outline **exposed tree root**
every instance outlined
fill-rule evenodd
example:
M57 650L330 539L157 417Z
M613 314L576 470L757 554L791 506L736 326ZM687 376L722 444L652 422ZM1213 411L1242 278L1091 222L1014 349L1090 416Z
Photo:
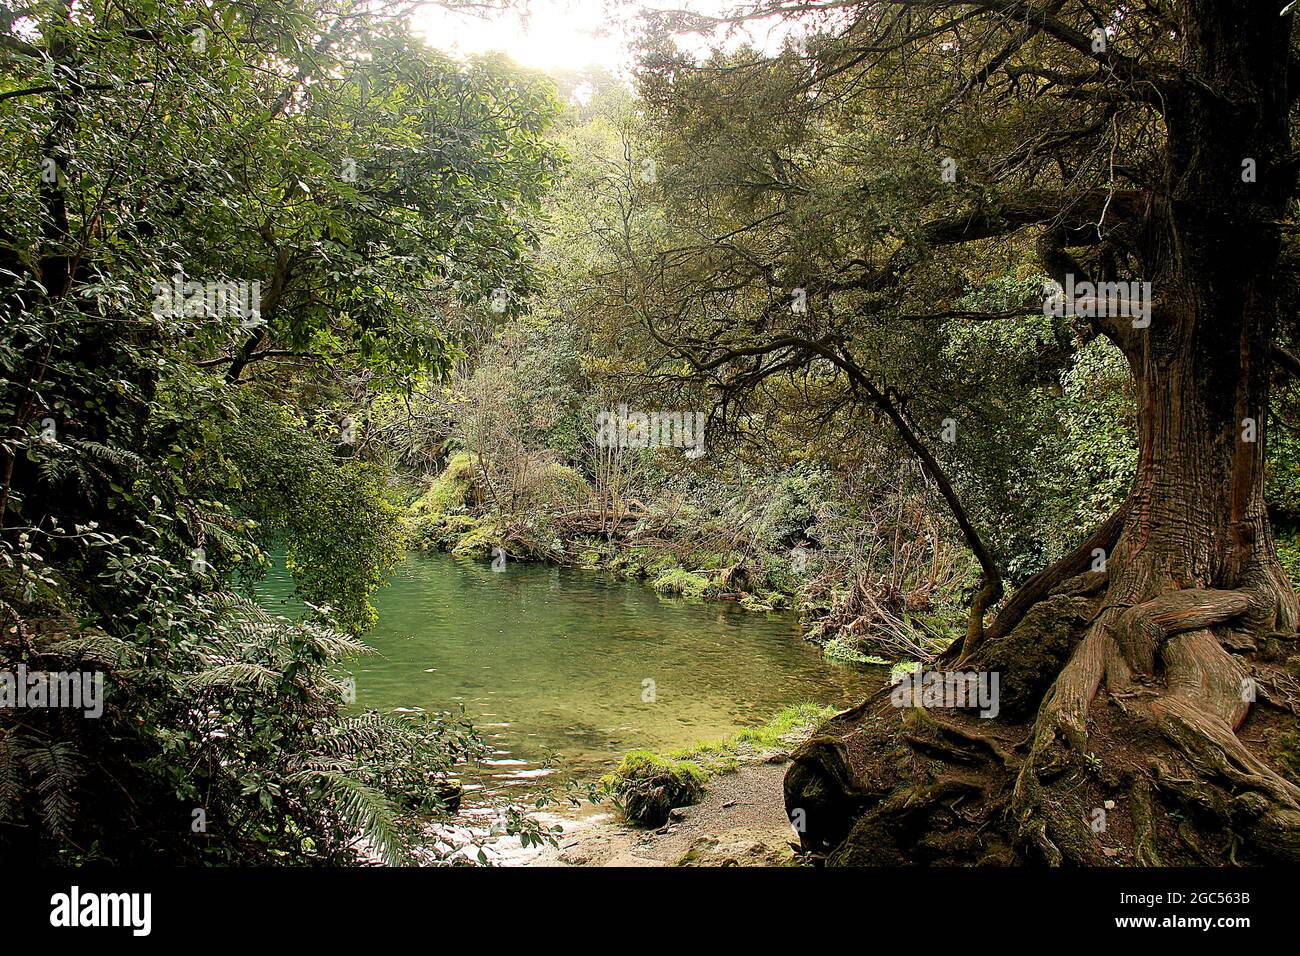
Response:
M802 813L804 848L838 864L1016 863L1111 865L1249 864L1271 859L1300 860L1300 787L1270 751L1270 742L1294 725L1300 687L1297 681L1294 595L1273 589L1268 574L1247 575L1242 588L1161 587L1158 577L1080 572L1078 553L1035 584L1034 601L1012 600L999 618L1015 625L991 628L975 653L960 652L961 669L1000 671L1004 719L984 721L971 710L896 708L887 689L829 723L822 734L796 753L786 781L787 806ZM1108 526L1097 533L1112 543L1117 532Z
M1122 530L1130 506L1126 503L1089 535L1087 539L1062 559L1029 579L1011 597L984 634L984 642L1006 636L1016 627L1032 607L1053 593L1060 593L1059 588L1070 579L1086 573L1095 561L1098 549L1109 554ZM963 660L970 658L980 649L966 642L958 649Z

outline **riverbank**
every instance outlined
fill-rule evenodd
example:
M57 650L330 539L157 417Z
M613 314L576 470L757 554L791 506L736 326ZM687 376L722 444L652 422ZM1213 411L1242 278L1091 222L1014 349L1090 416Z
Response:
M482 473L474 456L463 452L453 455L443 471L414 492L404 520L410 548L490 561L498 572L517 562L533 562L603 571L641 583L662 595L727 602L751 612L791 609L799 617L802 636L835 662L877 664L932 659L961 633L971 565L950 550L930 550L939 540L928 532L911 540L894 533L887 564L864 565L862 555L830 551L796 530L768 534L772 514L736 516L700 508L673 497L608 501L595 495L578 471L551 462L534 470L511 493L508 508Z
M785 866L797 863L798 836L785 812L783 778L792 751L836 711L806 703L787 708L762 726L743 731L726 740L659 755L629 754L614 772L602 779L608 791L623 807L623 811L575 819L555 847L548 847L521 862L531 866ZM649 763L658 769L655 793L673 793L672 781L699 775L703 778L703 791L692 803L634 810L626 788L645 784L643 778L631 774L629 768ZM640 826L628 818L635 812L654 823Z
M528 814L540 825L561 830L556 845L524 846L519 837L506 835L503 809L473 808L452 820L429 825L425 845L414 853L418 865L434 866L559 867L781 866L798 865L798 838L785 814L782 783L790 755L786 750L740 766L713 779L698 804L673 809L664 825L653 829L630 824L613 808L596 813L539 811Z
M523 865L571 867L748 866L783 866L795 864L797 837L785 815L782 786L788 754L780 754L760 763L748 764L712 780L700 803L672 810L665 826L652 830L620 822L611 815L580 821L560 842L559 848L547 848Z
M504 806L467 808L454 818L429 823L424 846L415 855L420 865L481 865L511 867L606 867L735 866L758 867L799 865L799 840L785 810L783 784L792 751L837 710L805 703L786 708L762 726L743 730L727 739L657 754L635 750L588 792L599 794L599 803L555 804L525 813L535 825L557 836L554 842L524 841L508 833L508 817L522 808ZM667 780L679 773L700 774L704 786L688 802L680 798L654 812L652 825L642 825L629 818L633 811L624 788L628 766L644 764L647 758Z

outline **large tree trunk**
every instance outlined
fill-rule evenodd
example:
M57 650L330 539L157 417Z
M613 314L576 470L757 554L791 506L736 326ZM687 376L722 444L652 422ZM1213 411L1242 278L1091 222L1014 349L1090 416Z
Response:
M1010 599L981 646L947 656L948 667L999 672L1003 713L990 722L965 711L893 707L885 691L835 720L797 753L786 782L787 804L806 847L840 863L969 862L1191 863L1300 858L1300 788L1283 774L1287 741L1300 705L1299 605L1274 551L1263 495L1264 440L1277 298L1272 287L1279 247L1277 228L1293 186L1280 172L1289 144L1286 72L1289 41L1270 6L1194 0L1184 5L1189 71L1201 81L1168 102L1168 182L1152 203L1150 250L1144 261L1156 301L1150 328L1109 328L1130 362L1137 387L1139 458L1134 486L1121 513L1078 551ZM1246 159L1255 160L1255 182L1241 176ZM1097 547L1105 554L1104 570L1091 570Z

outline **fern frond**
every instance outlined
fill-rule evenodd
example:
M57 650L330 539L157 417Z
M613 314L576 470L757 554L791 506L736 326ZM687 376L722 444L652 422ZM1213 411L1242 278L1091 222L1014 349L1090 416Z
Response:
M144 458L137 454L128 450L85 439L70 439L67 444L97 460L106 462L122 470L133 471L141 471L146 469L147 464Z
M237 661L218 665L187 678L183 683L185 687L195 690L216 688L237 689L254 686L261 690L268 690L275 686L279 675L274 671L261 664L245 661Z
M75 817L75 801L73 797L80 775L81 756L73 745L65 741L52 741L25 748L19 755L22 766L35 781L35 790L40 800L41 815L48 831L55 836L65 836Z
M76 636L41 646L40 652L45 655L51 655L86 661L111 668L127 668L137 666L142 659L139 649L131 643L100 632L84 632Z
M376 790L367 786L348 774L311 768L289 776L290 783L318 786L333 810L357 833L361 836L387 865L394 866L407 862L400 835L397 830L394 812L386 799Z
M0 731L0 822L10 822L14 820L23 792L20 757L22 748L15 731Z

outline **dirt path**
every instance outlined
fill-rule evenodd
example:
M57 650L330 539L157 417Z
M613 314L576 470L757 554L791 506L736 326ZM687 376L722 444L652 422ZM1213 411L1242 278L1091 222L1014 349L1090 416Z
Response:
M742 764L736 771L712 776L704 797L699 804L674 810L666 827L656 831L627 826L610 814L565 822L565 832L558 849L548 849L527 863L531 866L621 866L644 867L683 865L720 866L777 866L791 863L796 836L785 815L782 785L788 755L774 752L757 762Z

